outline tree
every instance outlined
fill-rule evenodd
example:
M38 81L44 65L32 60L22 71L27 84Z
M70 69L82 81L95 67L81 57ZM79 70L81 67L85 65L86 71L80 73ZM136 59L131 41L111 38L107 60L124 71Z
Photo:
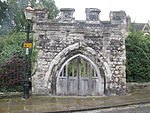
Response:
M0 19L0 34L3 35L1 34L6 34L10 32L12 28L10 27L12 27L10 23L10 18L8 12L8 7L9 7L7 3L5 2L0 1L0 16L1 14Z
M18 81L22 80L22 78L18 78L18 76L13 76L18 74L19 76L22 75L21 77L23 77L23 67L17 68L18 62L20 62L19 66L24 64L24 50L21 45L22 45L23 41L24 43L26 38L26 33L18 32L22 30L20 29L25 29L27 25L27 21L25 18L23 10L26 8L29 1L31 2L32 6L36 6L36 0L7 0L7 2L4 2L0 1L0 46L0 75L2 75L4 79L0 78L1 82L0 83L1 86L0 91L4 91L4 92L9 90L10 91L22 91L22 83L21 85ZM51 19L57 16L58 12L58 10L56 6L55 7L55 2L52 0L41 0L42 5L48 8L49 14L49 18ZM29 61L30 61L29 68L30 66L30 75L32 74L31 70L33 67L36 60L36 57L38 50L37 50L33 48L28 50L30 51L28 52L32 52L32 54ZM13 86L11 85L16 86L12 89L11 87L10 89L6 86ZM30 39L32 39L29 41L33 42L33 38L31 35ZM15 85L19 83L20 84L19 87L18 87ZM14 70L17 69L17 72L14 73ZM7 73L13 73L11 74L7 75L9 74ZM33 69L33 73L34 75L34 71ZM22 74L19 73L22 72ZM7 87L2 87L5 86ZM6 69L7 67L7 71ZM12 79L11 77L12 75ZM21 90L20 89L21 86Z
M0 19L0 25L1 25L3 20L7 17L6 12L6 10L8 6L6 3L7 2L4 2L0 1L0 16L1 14Z
M40 1L43 5L43 6L48 8L48 13L49 11L48 17L49 19L53 19L54 18L58 15L59 11L55 4L55 1L53 0L40 0Z
M26 8L29 1L31 2L33 7L36 6L37 6L36 1L37 0L7 0L7 2L0 2L1 9L2 9L4 10L0 10L1 11L0 14L2 14L2 17L0 19L0 26L1 24L0 34L8 34L13 31L17 31L17 32L21 30L21 29L25 29L27 25L27 22L25 18L23 10ZM58 13L58 10L56 6L54 1L52 0L41 0L41 4L42 3L44 7L47 7L49 12L50 12L48 17L51 19L56 17Z

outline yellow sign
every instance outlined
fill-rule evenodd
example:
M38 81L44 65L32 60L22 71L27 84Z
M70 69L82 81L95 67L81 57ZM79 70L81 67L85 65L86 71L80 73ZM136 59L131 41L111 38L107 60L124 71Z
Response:
M32 48L32 43L23 43L23 47L26 48Z

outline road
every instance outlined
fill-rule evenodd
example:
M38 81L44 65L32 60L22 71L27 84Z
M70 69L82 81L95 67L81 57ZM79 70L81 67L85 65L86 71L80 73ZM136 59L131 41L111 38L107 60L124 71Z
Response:
M80 112L74 112L77 113L150 113L150 104L141 104L139 105L135 105L123 107L117 107L119 108L115 107L117 108L102 109L98 110L86 111L82 112L84 111Z

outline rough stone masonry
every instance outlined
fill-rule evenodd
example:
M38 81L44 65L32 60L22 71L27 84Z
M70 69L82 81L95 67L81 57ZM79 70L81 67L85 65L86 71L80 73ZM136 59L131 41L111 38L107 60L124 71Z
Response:
M36 66L36 74L32 78L32 90L33 94L46 95L57 95L57 84L58 80L59 72L63 64L70 58L74 56L79 54L85 56L97 66L101 76L101 81L102 85L100 87L104 90L101 90L101 95L124 95L126 92L126 75L125 71L126 67L125 68L126 59L125 38L128 32L128 19L124 11L110 11L110 21L103 21L99 19L100 10L96 8L86 8L85 12L86 14L86 20L76 20L73 16L75 9L71 8L61 8L60 11L60 16L57 18L52 20L48 20L48 13L46 9L36 9L36 15L33 20L34 20L33 30L37 33L33 34L36 39L36 46L38 49L38 54Z

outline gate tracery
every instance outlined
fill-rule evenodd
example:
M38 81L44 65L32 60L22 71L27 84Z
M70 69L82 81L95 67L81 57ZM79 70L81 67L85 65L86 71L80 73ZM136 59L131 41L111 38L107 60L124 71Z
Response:
M100 73L96 71L96 70L92 63L91 63L87 60L84 58L80 56L78 56L68 61L70 62L66 61L66 62L61 69L56 83L57 87L56 94L59 95L100 95L103 93L99 88L101 86L103 90L104 85L103 87L102 82L104 81L100 81Z

